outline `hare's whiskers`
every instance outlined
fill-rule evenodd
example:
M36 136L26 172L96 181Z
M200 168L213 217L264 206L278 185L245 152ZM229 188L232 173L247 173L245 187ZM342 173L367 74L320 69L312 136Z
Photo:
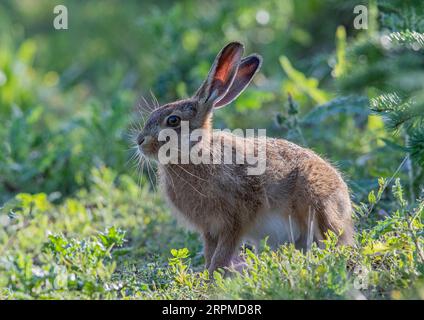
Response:
M166 175L166 178L170 180L172 184L172 188L175 194L176 191L174 181L172 175Z
M145 158L147 161L147 165L148 163L147 169L149 180L150 182L154 192L156 192L156 186L153 179L152 180L152 175L155 176L154 173L153 165L152 165L150 160L151 159ZM152 174L151 175L150 170L152 170Z
M141 98L145 108L144 109L148 109L150 113L151 112L155 110L154 106L151 105L143 95ZM140 110L142 113L143 109ZM140 103L140 106L142 109L141 105Z
M201 176L198 176L184 168L181 165L175 164L176 166L185 172L194 177L200 180L202 180L206 182L209 181L205 179L200 177Z
M167 166L167 168L168 168L176 175L181 179L187 183L192 189L201 195L201 196L206 197L206 195L205 195L198 190L191 184L185 179L183 178L174 171L171 166Z
M294 245L295 243L293 231L293 229L291 215L289 215L289 226L291 241Z
M137 165L138 177L138 184L141 189L142 186L142 179L144 175L144 172L145 160L139 152L138 154L138 161Z
M153 100L155 108L154 110L158 108L159 106L160 108L160 105L157 98L156 97L152 91L153 90L150 90L150 94Z
M311 247L313 241L314 233L314 224L315 210L309 206L308 225L308 234L307 238L308 238L307 245L307 249L308 251Z
M137 150L134 150L134 151L130 157L129 157L125 163L125 166L128 166L130 162L133 162L137 157ZM127 152L131 150L132 149L134 149L134 147L133 147L128 150L127 151Z

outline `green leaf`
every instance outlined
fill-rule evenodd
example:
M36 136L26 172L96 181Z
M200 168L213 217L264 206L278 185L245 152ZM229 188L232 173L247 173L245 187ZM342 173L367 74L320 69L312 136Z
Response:
M286 56L281 56L279 60L282 67L288 76L300 90L312 98L316 103L321 104L326 103L329 99L329 95L324 91L317 88L319 83L317 79L313 78L308 78L301 72L295 69L292 65L289 60Z
M375 194L373 189L368 195L368 200L369 204L374 205L376 203L376 199Z

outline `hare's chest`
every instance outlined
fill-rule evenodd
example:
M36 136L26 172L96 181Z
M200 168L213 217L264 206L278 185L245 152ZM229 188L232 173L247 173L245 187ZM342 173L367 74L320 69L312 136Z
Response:
M178 185L167 183L161 186L162 191L173 213L179 218L183 218L183 220L194 226L198 227L208 222L207 220L213 219L216 209L220 202L218 195L212 193L211 190L206 187L192 185L189 189L185 188L184 182L179 182Z
M223 177L222 172L219 167L215 167L215 171L202 175L185 172L179 172L178 176L161 176L161 186L162 192L166 197L168 203L177 217L181 217L196 229L207 230L213 234L217 234L224 229L232 228L234 224L242 226L247 225L253 220L259 210L263 207L262 194L255 185L247 182L243 183L236 179L237 175L235 174L230 177Z

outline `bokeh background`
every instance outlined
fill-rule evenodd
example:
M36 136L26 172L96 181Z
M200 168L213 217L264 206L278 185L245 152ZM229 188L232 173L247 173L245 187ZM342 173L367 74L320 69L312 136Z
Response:
M0 271L0 296L9 298L32 297L120 297L165 298L210 297L201 276L181 261L190 260L195 271L202 265L201 246L196 235L177 228L155 187L154 166L141 172L131 157L131 131L143 122L140 113L141 97L163 103L190 96L200 85L218 51L228 42L235 40L244 42L246 54L257 52L264 57L263 67L248 90L229 106L215 113L215 128L266 128L269 136L284 138L313 149L338 167L348 182L355 205L357 227L365 233L358 241L374 255L386 252L393 254L384 270L373 269L376 262L361 251L356 252L374 276L366 297L424 297L417 291L405 293L401 290L422 276L422 224L418 223L422 215L424 144L423 116L424 112L423 5L420 1L338 1L334 0L206 1L105 1L3 0L0 4L0 208ZM254 280L247 277L224 285L230 298L348 297L353 280L319 280L305 267L310 277L296 287L277 281L282 286L263 291L243 291L237 286ZM53 8L60 3L68 8L68 30L55 30ZM361 4L367 7L368 29L353 28L354 7ZM340 274L338 260L327 262L325 276ZM271 275L261 272L257 277L265 281ZM111 256L109 249L124 245ZM407 213L415 214L412 227ZM312 291L306 296L302 294L307 286ZM405 226L394 231L387 226ZM395 242L403 234L405 243Z

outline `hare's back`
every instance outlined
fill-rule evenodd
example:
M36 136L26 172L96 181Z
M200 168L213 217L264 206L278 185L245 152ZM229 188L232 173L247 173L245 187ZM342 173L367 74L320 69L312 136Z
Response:
M341 193L345 196L348 196L348 189L341 175L335 167L311 150L282 139L267 139L267 164L266 181L269 186L276 184L280 186L280 192L285 192L291 195L301 196L304 192L306 196L324 199L336 193Z

